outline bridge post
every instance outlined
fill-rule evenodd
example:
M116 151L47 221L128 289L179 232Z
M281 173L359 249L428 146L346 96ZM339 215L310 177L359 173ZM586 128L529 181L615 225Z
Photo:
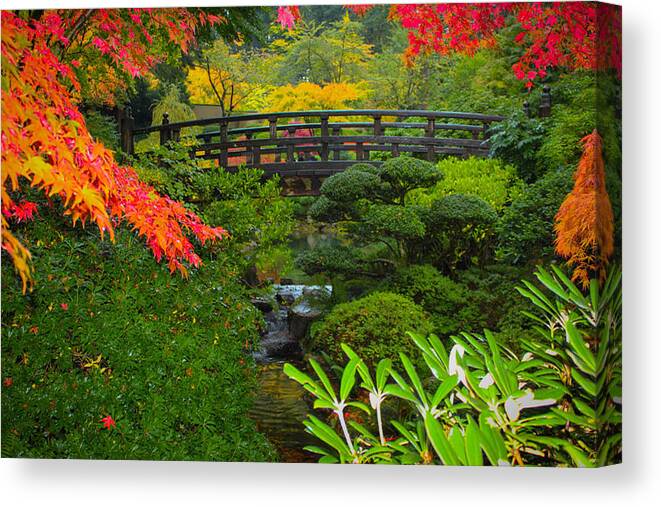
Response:
M252 154L252 165L255 166L259 166L261 163L261 146L257 145L253 147Z
M294 162L294 146L291 141L287 144L287 163L289 164L293 164ZM288 127L287 130L288 134L288 138L291 140L295 137L295 128L293 127Z
M134 141L133 136L134 120L130 106L125 109L125 113L120 120L120 129L122 149L126 153L131 155L134 151Z
M160 144L163 145L167 143L167 142L171 140L171 132L168 126L170 122L169 119L169 113L165 112L162 117L162 127L160 130Z
M219 130L221 147L219 151L218 162L220 167L227 168L228 162L228 148L226 144L228 140L228 123L226 118L221 118L219 125Z
M374 117L374 121L373 130L374 136L381 136L383 132L382 129L381 120L382 116L376 115Z
M329 130L328 121L330 116L324 114L320 115L321 127L322 146L321 151L321 161L328 161L329 155L329 144L328 142Z
M336 139L334 146L333 155L333 160L340 160L340 150L338 149L339 145ZM332 132L332 134L334 138L338 138L340 135L340 127L333 127Z
M365 153L364 149L363 142L357 142L356 145L356 160L361 161L365 160Z
M427 117L426 137L431 138L435 138L435 118L431 117ZM434 161L434 148L433 144L430 144L427 149L427 159L430 163Z
M269 126L270 138L272 139L276 139L277 137L277 117L273 116L268 117Z
M483 122L483 138L484 140L488 140L490 137L490 133L489 131L490 127L490 123L488 122Z
M270 139L277 141L277 116L271 116L268 118L269 126L269 131ZM275 162L280 164L281 160L281 155L279 151L275 155ZM279 148L279 145L276 141L275 146L277 148Z
M243 150L247 152L246 155L246 165L250 166L254 165L254 150L250 150L248 146L246 146ZM246 133L245 136L247 141L251 141L252 139L252 133Z

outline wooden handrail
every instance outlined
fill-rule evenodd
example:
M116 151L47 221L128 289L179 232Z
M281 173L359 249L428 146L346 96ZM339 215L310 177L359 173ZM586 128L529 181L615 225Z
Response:
M471 132L483 132L483 126L479 125L457 124L435 124L435 130L455 130ZM382 129L426 129L428 124L424 123L389 122L381 122ZM334 129L372 129L375 124L367 122L338 122L336 123L329 123L329 128ZM259 127L248 127L233 129L228 129L228 135L242 135L240 134L271 132L272 126L261 126ZM275 127L277 131L282 131L292 129L317 129L321 127L321 123L307 123L303 124L290 124L278 125ZM199 139L204 139L221 135L219 131L207 131L195 136Z
M162 124L132 130L121 138L130 153L135 136L158 132L161 144L180 138L182 128L214 126L218 129L194 134L200 143L190 149L191 157L217 161L218 165L229 171L237 170L240 165L263 169L266 175L310 175L316 179L341 171L357 161L380 162L371 160L373 152L388 153L394 157L404 153L424 155L430 162L440 155L471 156L489 156L489 128L492 123L504 120L503 116L457 112L410 110L329 110L325 111L300 111L273 113L256 113L171 123L166 113ZM241 126L246 122L264 122L260 125ZM465 133L452 138L451 132ZM392 117L397 121L382 121ZM337 121L345 117L349 121Z
M394 116L400 118L420 117L438 119L455 119L470 120L488 123L503 121L503 116L474 113L439 111L415 110L312 110L303 111L268 113L254 113L225 117L208 118L167 124L167 128L178 129L219 124L220 122L231 123L260 120L305 117L319 117L323 116L332 117L363 116L375 117ZM144 134L163 130L164 125L153 125L132 130L134 134Z

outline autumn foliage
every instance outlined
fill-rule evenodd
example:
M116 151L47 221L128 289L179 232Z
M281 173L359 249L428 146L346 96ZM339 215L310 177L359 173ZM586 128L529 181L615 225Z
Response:
M277 112L286 111L327 110L343 109L348 107L350 103L366 96L367 92L366 85L359 83L330 83L322 86L307 82L301 82L294 86L290 84L273 89L267 98L268 110Z
M581 69L596 70L615 69L619 74L621 70L621 10L618 6L588 2L504 2L500 3L448 3L426 4L395 4L391 6L390 18L399 21L408 32L408 47L404 56L410 62L423 52L434 52L444 54L455 53L472 55L480 48L497 46L499 30L517 22L521 28L514 41L523 49L523 54L511 67L517 78L525 82L527 87L532 87L535 80L544 78L551 68L562 67L571 70ZM348 9L359 15L365 14L371 6L367 5L347 5ZM286 17L293 24L295 17Z
M300 11L298 6L282 6L278 8L277 15L277 21L285 28L290 30L294 28L296 22L301 18Z
M613 237L613 213L606 188L604 163L602 155L602 139L595 129L592 133L582 139L583 152L574 177L575 181L574 188L562 204L555 218L556 252L567 259L569 266L573 267L573 280L578 282L585 288L589 287L590 279L597 275L602 281L605 277L607 263L614 250Z
M32 282L32 269L29 251L10 230L10 221L25 221L38 212L35 204L17 200L29 186L35 188L49 199L57 198L73 224L90 222L97 226L101 234L113 238L113 231L124 220L144 238L158 260L165 259L171 270L187 274L187 266L196 266L201 262L186 234L191 234L201 243L222 239L227 233L223 228L210 228L181 204L159 194L142 182L132 168L119 165L110 151L91 137L79 108L81 101L81 77L90 78L82 69L93 64L100 69L114 69L110 76L125 76L119 82L147 72L158 60L163 46L154 43L154 36L185 52L193 40L197 26L219 22L220 18L183 9L130 9L126 10L47 11L38 19L26 20L12 12L4 11L2 17L2 246L8 252L23 283L24 292ZM109 81L101 81L96 97L110 105L114 95L102 87ZM84 57L70 58L69 54L82 54Z

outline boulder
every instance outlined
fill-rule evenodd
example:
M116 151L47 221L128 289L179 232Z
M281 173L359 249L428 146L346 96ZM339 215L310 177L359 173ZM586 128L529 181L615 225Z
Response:
M252 298L251 303L264 314L274 311L274 301L268 298L260 296Z
M290 308L288 317L289 331L290 336L297 341L303 340L306 336L312 322L318 318L321 314L321 310L310 306L304 299L294 306Z

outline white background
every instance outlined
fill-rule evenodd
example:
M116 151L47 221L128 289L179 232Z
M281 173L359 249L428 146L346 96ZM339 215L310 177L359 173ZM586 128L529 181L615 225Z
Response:
M659 109L661 48L660 1L623 0L624 16L624 226L625 384L624 465L598 470L519 469L425 467L341 466L270 464L51 461L3 459L0 463L0 494L4 505L93 505L119 507L134 505L184 506L189 505L335 505L402 505L521 506L661 505L660 453L661 357L661 301L659 297L660 243L661 166L659 162L661 113ZM220 5L228 1L183 1L138 2L40 1L17 0L2 7L20 8L114 6ZM239 5L279 3L241 1Z

